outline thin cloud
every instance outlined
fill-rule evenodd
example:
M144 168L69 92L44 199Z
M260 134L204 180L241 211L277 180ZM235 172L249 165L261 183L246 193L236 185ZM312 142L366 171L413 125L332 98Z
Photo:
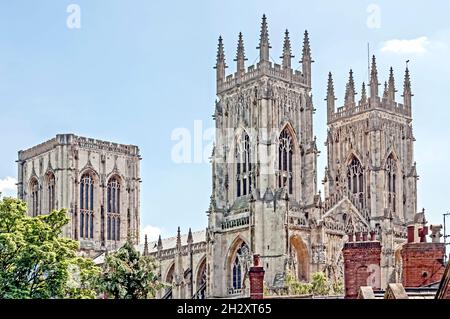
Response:
M147 225L141 230L140 235L141 233L140 243L144 243L145 234L146 235L149 242L157 240L159 235L161 234L161 229L155 226L149 225Z
M7 177L4 179L0 179L0 192L3 195L13 196L17 191L17 187L16 185L17 181L15 178L11 177Z
M399 55L406 54L423 54L427 52L430 44L430 40L426 36L422 36L414 39L395 39L389 40L384 42L380 52L388 53L401 54Z

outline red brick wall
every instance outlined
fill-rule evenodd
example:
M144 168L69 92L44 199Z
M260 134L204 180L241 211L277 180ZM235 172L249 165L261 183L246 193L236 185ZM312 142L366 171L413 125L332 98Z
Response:
M402 259L402 283L404 287L421 287L441 280L443 274L445 269L443 262L445 251L443 243L426 243L422 242L420 243L408 243L403 246L401 251Z
M264 287L264 276L265 272L263 268L264 267L256 266L252 266L249 271L250 291L250 298L253 299L263 299Z
M357 297L360 286L371 286L375 290L379 290L381 285L380 267L381 249L381 243L376 241L354 242L346 243L343 250L344 264L344 272L345 294L346 298L355 298Z

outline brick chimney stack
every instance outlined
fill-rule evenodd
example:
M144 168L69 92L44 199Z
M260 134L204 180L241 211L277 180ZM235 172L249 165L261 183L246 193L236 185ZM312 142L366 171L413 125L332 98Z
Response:
M416 214L413 224L408 225L407 232L407 243L403 245L401 252L402 260L402 283L404 287L422 287L436 282L440 280L444 272L444 266L443 262L445 253L444 243L440 243L440 226L431 226L432 233L431 235L432 239L431 243L426 242L426 235L428 235L428 227L425 226L426 222L424 212Z
M253 263L254 265L250 268L249 272L250 286L250 298L253 299L263 299L264 291L264 276L265 272L264 268L260 265L260 256L258 255L254 255L253 258Z
M353 234L348 234L350 240L345 244L343 249L344 265L345 298L350 299L357 298L360 287L370 286L375 290L381 290L381 274L380 270L381 252L381 244L379 241L375 241L375 232L371 232L370 242L367 239L367 232L363 232L361 237L361 232L357 232L355 241L353 241Z

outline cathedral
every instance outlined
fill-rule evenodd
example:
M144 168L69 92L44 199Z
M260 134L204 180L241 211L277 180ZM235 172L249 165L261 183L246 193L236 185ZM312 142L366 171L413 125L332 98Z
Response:
M140 214L140 158L138 146L119 144L82 137L71 134L59 134L55 138L26 150L18 151L18 197L27 203L29 215L35 216L49 212L55 209L65 208L70 221L64 228L63 236L79 241L81 251L88 256L95 257L99 252L117 249L123 245L129 236L137 245L139 236Z
M265 272L265 288L274 294L282 288L285 275L289 272L300 281L310 281L314 272L323 271L332 282L342 282L344 274L343 246L355 238L380 241L381 247L379 274L381 288L401 279L401 260L399 252L407 237L407 226L424 216L417 213L416 185L418 178L413 150L411 86L408 67L404 75L402 100L398 96L392 67L381 93L375 55L372 59L369 83L362 83L358 101L352 70L350 70L343 103L336 105L332 73L328 77L326 100L327 116L327 164L322 181L324 192L318 190L317 158L319 153L313 126L314 106L311 92L312 58L309 36L305 31L299 67L294 62L289 33L285 32L280 65L271 61L269 33L267 19L263 15L258 49L259 59L255 65L247 66L242 33L238 37L235 73L226 75L227 63L225 58L223 39L219 36L216 65L217 97L213 115L216 133L212 157L212 192L207 213L208 223L206 230L182 233L179 228L176 236L152 242L139 243L140 207L140 156L138 147L96 140L63 133L44 143L20 152L18 158L18 196L28 204L29 214L34 216L53 209L66 208L70 221L64 231L64 236L80 241L80 250L93 257L119 247L130 237L143 254L155 257L159 262L159 276L170 286L159 292L158 298L240 298L249 296L249 270L254 255L258 255Z
M323 180L324 194L318 191L317 168L318 151L313 126L314 107L311 93L312 57L309 36L305 31L299 71L294 65L289 32L285 32L280 64L270 62L270 44L267 20L263 15L259 43L259 62L247 67L242 33L238 38L235 73L227 75L223 39L219 37L216 66L217 96L213 117L215 121L216 137L212 158L212 193L208 213L208 226L206 230L182 235L179 229L177 236L152 243L144 242L143 253L156 257L160 262L160 277L172 285L158 296L164 298L239 298L249 296L248 272L254 254L258 254L265 271L265 285L269 292L276 292L282 285L286 273L291 272L300 281L310 281L314 272L323 271L331 281L343 281L343 261L342 250L345 243L356 238L380 241L382 246L379 274L381 287L400 280L400 248L406 242L407 226L418 216L416 204L416 183L418 178L413 153L414 136L412 131L410 75L407 67L404 76L402 100L397 100L395 80L392 67L381 93L375 55L372 59L369 83L361 85L360 99L356 100L356 87L350 70L343 105L336 105L332 74L329 73L326 99L327 115L327 165Z

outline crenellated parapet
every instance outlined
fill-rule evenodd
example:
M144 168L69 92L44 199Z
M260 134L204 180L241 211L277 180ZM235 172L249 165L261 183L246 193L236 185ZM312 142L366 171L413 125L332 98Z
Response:
M217 80L217 95L236 87L264 76L268 76L272 78L290 83L294 83L306 88L311 88L311 65L312 61L308 33L305 31L304 35L301 65L301 71L293 69L291 63L291 59L295 56L291 54L291 46L288 29L286 30L284 39L283 52L281 58L283 63L279 64L270 61L269 49L271 48L269 41L268 28L266 16L264 15L262 19L260 40L258 48L260 52L259 62L246 68L245 63L244 45L242 33L239 34L236 58L234 60L236 63L236 72L232 74L226 75L225 69L228 67L225 61L225 57L223 41L222 37L219 37L217 59L215 67Z
M95 139L77 136L73 134L58 134L56 137L30 148L26 150L19 151L19 161L24 161L47 152L60 145L71 145L85 150L104 151L123 155L140 157L139 149L138 146L122 144Z
M327 114L328 124L362 113L373 110L379 110L402 116L411 120L411 97L412 97L409 71L406 67L404 82L403 94L402 95L403 99L402 103L396 101L396 92L394 75L392 66L390 69L388 81L384 82L384 89L382 97L379 93L378 87L381 83L378 83L378 74L375 56L373 56L369 87L369 96L367 96L365 83L362 84L361 97L358 102L355 99L356 92L353 77L353 71L351 70L346 88L344 104L336 108L335 105L335 98L333 81L331 73L329 73L327 95Z

